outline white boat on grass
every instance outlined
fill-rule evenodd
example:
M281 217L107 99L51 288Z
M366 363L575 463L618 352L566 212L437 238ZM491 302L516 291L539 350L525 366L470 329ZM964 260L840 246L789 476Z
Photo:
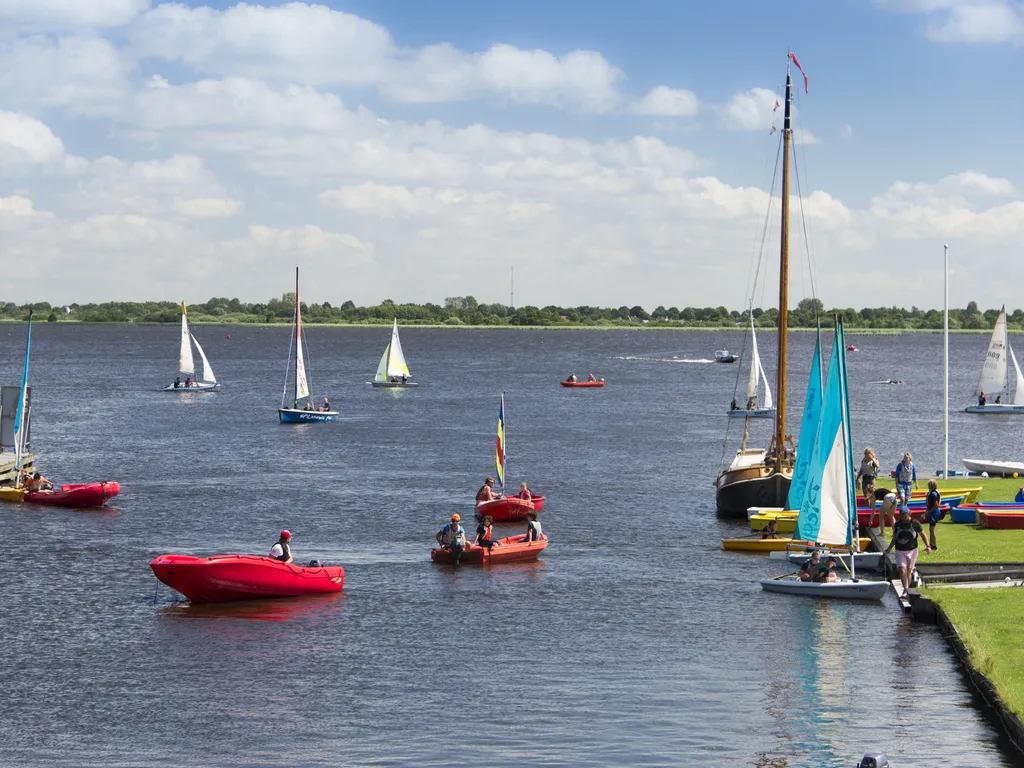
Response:
M978 404L966 407L964 412L979 414L1024 414L1024 376L1009 343L1005 307L1004 305L997 319L988 347L975 395L978 399ZM1010 401L1007 359L1012 360L1016 375L1015 390L1012 403Z
M986 472L991 477L1024 477L1024 462L1014 462L990 460L961 459L966 468L973 472L981 473Z
M209 391L219 388L219 384L204 352L198 341L190 332L187 320L186 305L182 301L181 308L181 329L178 372L175 382L165 387L163 391L174 392L192 392ZM200 356L202 364L202 376L196 377L195 364L191 346L193 342ZM185 375L184 381L180 378Z
M371 385L376 388L406 388L418 386L417 382L410 381L411 374L404 356L399 337L396 318L394 322L391 339L384 351Z
M751 332L752 348L751 363L746 394L747 400L744 408L732 407L729 412L729 417L774 418L775 410L769 383L759 356L755 328L751 317ZM759 388L763 382L764 394L763 402L759 402ZM733 400L733 406L737 405Z

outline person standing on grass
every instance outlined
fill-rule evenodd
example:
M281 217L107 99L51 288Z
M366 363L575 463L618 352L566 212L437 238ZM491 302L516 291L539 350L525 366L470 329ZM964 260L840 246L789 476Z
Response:
M873 489L880 465L873 449L868 446L865 451L857 476L857 480L860 480L862 485L862 492L867 502L869 495L869 486Z
M897 464L895 478L897 485L897 495L901 497L901 504L905 505L909 502L912 492L912 488L918 488L918 481L916 467L912 460L912 455L908 452L905 453L901 462Z
M932 550L937 550L936 535L936 525L943 518L945 514L941 509L941 496L937 488L937 481L933 479L928 481L928 485L929 491L926 500L926 516L929 527L929 543Z
M882 553L886 554L895 547L896 551L896 564L899 571L905 595L909 589L918 554L917 541L919 536L924 543L927 554L931 552L931 548L925 537L920 523L911 519L909 507L903 506L900 510L900 519L893 525L893 537L888 547Z

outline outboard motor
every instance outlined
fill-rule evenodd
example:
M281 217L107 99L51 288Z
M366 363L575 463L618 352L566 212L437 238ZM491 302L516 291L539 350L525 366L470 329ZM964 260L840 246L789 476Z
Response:
M892 768L886 756L882 753L866 753L860 762L857 763L857 768Z
M309 563L307 567L322 567L322 563L317 559L312 559Z

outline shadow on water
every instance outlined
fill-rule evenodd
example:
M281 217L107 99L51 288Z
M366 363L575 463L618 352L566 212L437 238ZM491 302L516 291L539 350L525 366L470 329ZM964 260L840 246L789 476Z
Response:
M282 622L300 619L323 618L338 614L344 607L344 593L335 594L305 598L288 598L241 601L228 603L194 604L187 600L179 601L159 609L157 613L163 619L241 620Z

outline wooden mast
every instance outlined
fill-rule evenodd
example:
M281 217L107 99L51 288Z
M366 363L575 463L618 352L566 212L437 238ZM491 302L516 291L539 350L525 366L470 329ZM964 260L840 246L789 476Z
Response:
M779 307L777 357L777 395L775 429L772 450L776 471L781 471L785 454L785 429L787 346L788 314L788 278L789 266L788 262L789 240L789 167L792 136L791 119L792 86L791 77L791 67L787 64L787 75L784 112L781 223Z

